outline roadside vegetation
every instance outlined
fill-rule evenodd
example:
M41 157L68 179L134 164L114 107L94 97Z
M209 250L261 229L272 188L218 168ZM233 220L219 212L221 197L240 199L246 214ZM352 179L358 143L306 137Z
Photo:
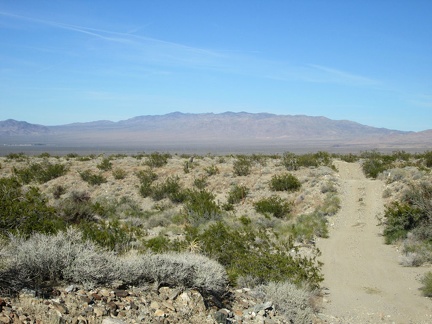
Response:
M427 181L432 165L432 153L412 154L398 152L388 155L373 151L355 155L333 155L323 152L300 155L289 152L279 155L180 156L164 153L104 156L69 154L65 156L10 154L0 159L0 291L12 294L26 287L35 287L48 283L71 282L91 286L119 280L131 285L158 283L199 289L205 294L223 295L228 289L242 286L257 289L258 294L282 295L294 290L302 298L315 294L323 278L314 241L316 237L328 238L328 221L340 208L337 171L332 163L334 159L360 162L367 177L384 179L388 184L388 207L382 218L386 243L399 243L403 245L407 264L414 265L432 261L431 207L432 187ZM292 315L296 304L290 304ZM296 316L309 316L299 312Z

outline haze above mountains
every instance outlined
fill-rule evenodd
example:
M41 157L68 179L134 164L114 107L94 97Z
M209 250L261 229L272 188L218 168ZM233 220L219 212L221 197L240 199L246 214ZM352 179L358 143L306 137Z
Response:
M265 113L228 112L219 114L208 113L198 114L190 114L175 112L164 115L152 115L140 116L116 122L103 120L54 126L37 125L11 119L0 121L0 145L11 146L33 145L52 147L90 147L128 149L181 151L230 152L234 151L243 152L252 151L256 152L283 151L313 151L320 150L353 152L367 149L424 151L432 148L432 129L419 132L410 132L371 127L347 120L334 120L324 117L316 117L300 115L277 115Z

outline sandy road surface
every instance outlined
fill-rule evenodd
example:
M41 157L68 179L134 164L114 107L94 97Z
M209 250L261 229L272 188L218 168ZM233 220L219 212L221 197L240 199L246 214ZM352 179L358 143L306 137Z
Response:
M330 220L330 239L319 239L318 246L322 252L321 261L324 262L323 271L325 279L323 285L328 289L324 301L323 319L329 323L432 323L432 300L422 297L419 288L421 284L417 278L430 269L424 268L412 268L402 267L398 262L399 255L395 247L383 244L383 238L379 235L380 230L376 216L384 211L382 193L384 186L383 182L377 180L365 179L358 163L335 162L341 179L341 211Z

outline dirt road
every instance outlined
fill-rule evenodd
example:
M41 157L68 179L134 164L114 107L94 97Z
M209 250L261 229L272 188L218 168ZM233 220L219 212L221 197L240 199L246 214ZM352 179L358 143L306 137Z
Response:
M357 163L342 162L335 162L341 178L341 208L339 213L330 219L330 238L318 240L318 246L322 252L321 261L324 262L323 271L325 278L323 286L328 288L324 301L323 319L328 323L432 323L432 301L422 296L419 290L421 283L417 280L429 269L423 268L412 268L402 267L398 262L399 254L395 247L383 244L383 238L379 235L380 229L376 216L384 211L382 195L384 183L378 180L366 179Z

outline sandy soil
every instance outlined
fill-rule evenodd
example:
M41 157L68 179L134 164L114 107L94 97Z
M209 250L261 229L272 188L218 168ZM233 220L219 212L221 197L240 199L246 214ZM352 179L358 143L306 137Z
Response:
M383 244L383 240L376 216L383 212L384 208L382 194L384 187L384 183L378 180L366 179L361 170L359 164L339 161L335 163L339 170L341 186L341 199L342 203L340 212L330 219L330 239L319 239L318 246L322 252L321 261L324 262L323 271L325 278L323 286L327 288L324 303L323 318L329 323L432 323L432 301L422 296L419 290L421 284L418 279L429 269L427 267L413 268L402 267L398 262L399 253L395 247Z

